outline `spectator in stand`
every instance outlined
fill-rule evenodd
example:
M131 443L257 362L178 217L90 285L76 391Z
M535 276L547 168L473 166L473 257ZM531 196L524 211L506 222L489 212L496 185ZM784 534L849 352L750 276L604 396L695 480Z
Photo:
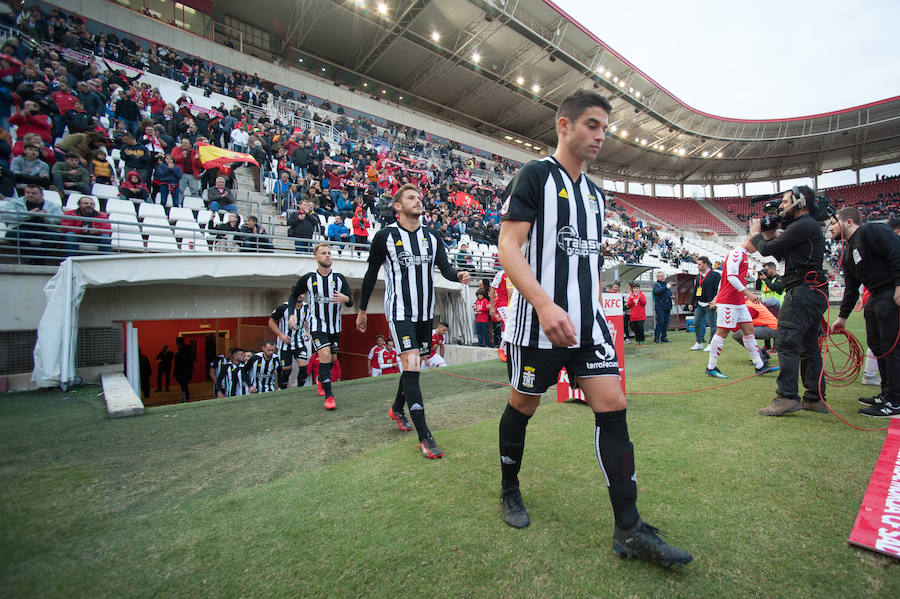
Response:
M107 184L112 184L114 175L113 169L107 158L105 150L100 149L95 155L88 165L88 170L92 180L96 183Z
M53 185L59 193L76 191L86 194L90 194L91 188L90 176L87 170L79 164L80 158L75 152L67 154L65 162L57 162L52 169L52 177Z
M476 293L476 300L474 304L475 318L475 327L478 345L482 347L489 347L490 323L490 303L484 291L480 289Z
M474 263L472 255L468 249L468 243L464 242L460 246L460 247L456 257L456 267L459 269L470 269L474 267Z
M89 132L71 133L57 143L56 148L57 153L62 157L69 153L73 153L77 154L83 166L87 167L88 163L93 159L97 152L106 149L106 139L102 133L94 131Z
M60 205L43 200L43 191L40 186L33 184L26 184L24 191L24 198L14 198L8 202L8 209L17 213L9 218L9 222L13 227L7 230L6 239L15 244L25 264L32 263L33 259L47 256L60 240L60 234L57 227L63 214Z
M15 176L15 183L34 183L44 187L48 187L50 183L50 169L46 162L40 160L40 150L37 146L31 145L26 146L24 155L14 157L10 163L10 169Z
M354 203L351 202L349 198L349 193L341 193L335 196L331 195L329 196L335 204L338 214L345 218L352 218L354 214Z
M365 210L362 206L358 206L352 219L352 224L354 239L353 238L354 243L362 245L368 245L368 231L370 224L366 216Z
M52 126L50 117L41 113L39 104L33 100L24 100L19 110L9 118L9 124L17 126L17 137L21 138L29 133L33 133L38 135L44 143L51 144L53 140L52 133Z
M182 176L182 172L175 164L173 157L170 155L165 155L162 163L158 164L154 171L154 183L159 186L160 198L160 205L166 206L168 198L171 192L172 198L172 207L181 207L181 199L179 193L179 187Z
M247 152L249 141L249 133L245 130L243 130L239 124L231 132L230 137L233 150L239 152Z
M182 175L179 184L179 189L182 196L187 196L200 197L200 189L198 176L203 172L203 168L199 158L199 154L194 147L189 139L182 138L179 146L173 148L171 154L175 164L181 171Z
M120 196L125 199L144 202L149 200L150 193L148 188L141 178L137 171L133 170L126 173L125 179L119 187Z
M122 143L120 147L121 158L127 170L136 172L142 181L148 181L153 168L153 156L149 150L144 146L136 143L134 135L130 133L126 133L121 138Z
M339 242L343 242L341 245L337 246L339 248L338 252L340 253L341 249L344 248L346 243L350 241L350 231L343 222L343 218L339 215L335 217L334 222L329 225L327 231L327 237L330 241Z
M136 135L141 117L139 107L128 95L124 89L120 89L115 104L114 116L118 120L123 121L127 130L132 136Z
M646 298L637 282L631 283L631 294L629 295L626 303L630 312L630 325L635 337L635 342L637 346L643 346L645 339L644 328L646 317Z
M310 253L312 245L311 242L314 236L320 230L320 224L316 215L311 213L312 209L312 204L304 200L300 203L298 211L289 213L287 221L288 227L288 236L299 239L295 243L295 250L299 253Z
M238 212L234 197L233 191L225 186L225 176L218 176L215 180L215 185L208 190L207 195L207 199L209 210L216 212L223 210L234 213Z
M92 115L90 115L84 110L83 105L80 100L76 99L72 106L60 118L61 125L59 129L60 135L64 129L68 128L69 133L81 133L88 132L93 130L93 124Z
M241 226L241 251L271 253L274 249L273 245L270 239L266 238L267 232L259 223L257 217L250 215L245 220L245 224Z
M384 194L379 197L376 207L377 220L384 226L391 224L396 221L396 213L393 204L393 197L387 194Z
M263 142L258 140L253 143L253 146L250 150L250 155L258 162L259 166L248 164L249 169L250 168L254 183L254 191L261 192L262 190L260 186L261 180L261 171L269 162L269 158L263 146Z
M99 222L83 219L99 219L108 221L108 215L96 210L96 204L94 198L90 196L82 196L78 201L78 208L65 212L59 224L63 227L64 239L64 247L65 255L69 256L78 253L79 244L88 244L97 245L100 252L111 252L111 227L109 222Z
M272 191L272 198L275 203L280 206L281 210L282 216L286 216L288 212L295 208L295 185L291 182L289 171L280 171L279 180L274 183Z

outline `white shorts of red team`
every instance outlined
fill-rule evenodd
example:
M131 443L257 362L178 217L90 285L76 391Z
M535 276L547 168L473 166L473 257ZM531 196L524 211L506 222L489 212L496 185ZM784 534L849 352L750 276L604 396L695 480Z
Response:
M437 368L447 366L447 364L443 357L438 353L436 353L432 356L427 358L423 358L422 362L425 368Z
M728 304L717 304L717 327L728 329L734 331L740 328L740 323L752 323L752 317L749 310L745 304L738 305Z

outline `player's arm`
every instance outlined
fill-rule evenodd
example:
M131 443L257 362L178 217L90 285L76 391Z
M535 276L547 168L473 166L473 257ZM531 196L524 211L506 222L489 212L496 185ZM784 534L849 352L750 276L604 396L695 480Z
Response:
M517 290L534 308L538 316L540 324L548 339L556 346L567 347L575 343L576 339L574 324L566 311L553 302L552 298L544 291L535 277L521 250L531 230L531 222L515 220L506 220L501 227L498 244L499 257L501 265Z
M846 269L844 270L845 288L844 293L839 310L839 316L831 326L831 331L834 332L840 331L845 329L846 320L853 309L859 296L860 281Z
M889 229L885 227L875 227L866 231L868 245L873 248L884 257L891 266L892 275L895 285L893 300L897 306L900 306L900 238Z
M363 279L356 325L359 331L365 333L367 326L367 315L366 310L378 276L378 272L387 256L386 243L387 231L383 228L373 237L368 260L368 267Z
M210 365L209 369L208 374L209 372L209 377L213 382L214 380L214 384L217 383L217 377L215 371L215 361Z
M290 338L286 335L281 332L278 323L274 318L274 314L278 313L280 311L276 310L273 314L268 320L268 327L282 342L286 343L290 343ZM280 312L279 320L284 317L282 312Z
M215 388L217 397L225 397L225 379L228 368L226 365L225 367L221 368L218 379L216 379Z
M343 274L337 273L339 279L341 284L341 291L332 293L331 300L337 303L343 303L348 307L353 307L352 294L352 289Z
M464 284L468 284L470 280L470 274L466 271L458 271L453 268L448 259L445 247L442 242L438 241L435 262L443 276L448 280L453 281L458 281Z
M289 324L292 328L296 328L297 324L297 318L293 311L293 307L296 306L297 298L303 293L306 288L307 281L312 273L307 273L300 278L292 290L287 305L287 310L291 311L289 318Z
M257 364L262 358L254 354L244 368L244 377L246 375L250 393L256 393L257 389L257 372L256 368Z

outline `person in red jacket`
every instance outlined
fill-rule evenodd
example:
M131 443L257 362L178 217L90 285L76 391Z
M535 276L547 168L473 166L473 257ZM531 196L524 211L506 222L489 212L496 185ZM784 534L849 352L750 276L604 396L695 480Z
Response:
M490 325L489 321L490 303L483 291L479 290L475 293L477 298L474 305L476 334L478 341L478 345L482 347L489 347L489 335Z
M190 139L184 137L181 141L180 145L173 148L171 152L172 157L176 166L181 169L182 174L179 187L183 197L186 196L200 197L200 188L199 179L204 170L199 158L199 154L192 145Z
M639 283L633 282L631 285L631 291L627 301L627 305L630 310L630 326L635 336L636 345L640 346L644 344L645 337L644 334L644 325L646 318L646 296L641 292Z
M51 119L47 115L41 114L39 104L32 100L26 100L22 103L22 107L13 115L9 119L9 124L17 126L17 138L21 138L30 133L34 133L40 136L43 142L50 144L53 139L51 131L52 127Z
M64 243L63 248L68 256L78 253L79 244L96 244L100 252L111 252L110 238L111 234L111 227L109 222L100 222L86 219L100 219L108 221L108 215L96 210L94 197L89 196L82 196L79 200L77 209L65 211L60 223L64 233Z
M352 219L352 230L354 237L354 243L361 244L368 244L368 229L370 225L369 221L367 220L365 210L363 206L358 206Z
M387 339L385 347L382 351L377 354L380 371L381 375L397 373L400 372L396 349L394 348L393 339Z

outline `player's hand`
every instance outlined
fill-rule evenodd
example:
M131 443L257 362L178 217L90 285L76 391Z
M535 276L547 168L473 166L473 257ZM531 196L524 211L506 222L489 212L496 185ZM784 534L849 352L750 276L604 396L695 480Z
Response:
M749 222L749 232L751 236L755 236L761 232L761 220L758 218L752 218Z
M756 304L760 304L761 303L761 299L757 295L750 291L746 289L744 293L748 300L749 299L752 303Z
M288 324L291 329L295 330L298 328L297 323L297 318L295 314L291 314L288 320Z
M896 286L895 289L893 297L894 302L899 308L900 306L900 286Z
M831 332L834 333L845 330L846 319L839 317L831 326Z
M710 302L709 307L710 310L716 310L717 306L716 301L714 300Z
M255 386L251 386L249 389L249 393L253 394L258 392L257 388Z
M853 309L854 312L858 312L862 311L864 307L862 298L859 298L856 303Z
M549 341L554 345L560 347L568 347L572 345L576 342L576 334L573 321L567 312L555 303L551 303L545 308L538 311L538 316L541 326Z
M330 300L334 303L347 303L350 299L348 296L339 292L333 292L331 296L330 295Z
M356 324L357 329L362 333L365 333L367 329L367 315L365 311L360 310L357 315Z
M279 338L282 342L286 344L290 344L290 339L287 335L283 334L279 334Z
M466 271L460 271L457 276L460 283L467 285L469 284L471 277L470 273Z

